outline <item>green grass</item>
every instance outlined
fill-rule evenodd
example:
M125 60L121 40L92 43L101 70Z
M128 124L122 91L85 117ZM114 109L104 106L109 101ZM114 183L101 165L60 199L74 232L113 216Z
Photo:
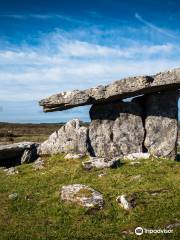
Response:
M146 160L142 160L141 164L133 166L127 162L123 162L118 169L106 169L106 175L100 178L97 176L103 170L84 171L81 166L81 160L64 160L63 156L44 157L45 163L45 169L40 171L35 171L32 166L33 164L18 166L19 174L15 176L8 176L0 169L0 240L55 240L118 240L125 239L129 240L134 239L180 239L180 228L175 228L173 234L145 234L141 236L137 236L134 234L122 234L122 231L129 230L133 232L135 227L139 226L154 229L163 228L167 225L180 220L179 203L180 196L179 191L180 170L179 163L162 159ZM71 203L65 203L60 200L59 193L60 188L64 185L78 183L85 184L104 194L105 205L102 210L88 210ZM137 200L137 206L132 210L128 212L122 209L116 202L116 197L121 194L132 194L135 193ZM8 195L14 192L18 192L18 198L13 200L8 199ZM152 196L150 191L163 190L158 195ZM135 175L141 175L141 179L137 180L132 180Z

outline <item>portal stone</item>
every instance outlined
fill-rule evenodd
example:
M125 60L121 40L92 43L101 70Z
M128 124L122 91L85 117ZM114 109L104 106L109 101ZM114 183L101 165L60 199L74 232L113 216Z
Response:
M131 102L125 102L119 101L114 103L93 105L90 110L90 116L92 121L89 127L89 142L91 155L98 157L113 157L122 156L131 153L138 152L142 152L143 141L144 137L144 131L143 124L141 116L142 114L142 110L140 104Z
M57 131L51 134L49 138L44 142L42 143L38 149L38 154L41 155L49 155L61 153L86 153L87 151L87 135L88 131L87 127L83 126L79 119L74 119L68 122Z
M177 147L178 125L178 99L179 95L177 90L172 91L167 91L159 93L149 94L151 95L146 96L145 105L145 129L146 133L145 140L144 144L150 154L159 157L174 159L176 158Z

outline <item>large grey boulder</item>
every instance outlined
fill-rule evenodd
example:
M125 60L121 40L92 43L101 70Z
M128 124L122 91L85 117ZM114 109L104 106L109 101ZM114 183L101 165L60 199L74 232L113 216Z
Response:
M176 158L177 143L178 129L178 91L174 90L175 91L171 91L151 94L145 98L145 108L146 112L145 125L146 135L144 144L150 154L159 157L174 159Z
M63 201L72 202L87 208L93 208L100 209L103 207L104 203L103 197L102 194L94 190L94 189L82 184L73 184L71 185L63 186L61 190L61 198Z
M89 127L89 150L92 156L101 157L108 157L112 158L121 156L136 152L142 152L142 149L144 137L144 129L141 114L142 116L142 109L138 103L126 102L122 102L120 101L115 103L93 105L90 110L90 116L92 120Z
M39 144L32 142L19 142L21 143L17 143L6 145L0 145L0 165L3 166L10 166L20 164L26 162L31 162L37 158L37 149L39 145Z
M124 79L116 81L108 85L104 86L100 86L92 88L85 90L76 90L69 92L65 92L54 95L40 101L39 103L43 108L45 112L54 111L60 111L74 107L92 104L105 102L109 102L130 97L136 96L142 94L144 94L171 89L175 89L180 87L180 68L178 68L173 70L161 73L151 76L145 76L124 78Z
M57 131L52 134L46 141L41 144L38 150L38 154L41 155L49 155L61 153L86 153L87 151L88 130L88 128L82 125L82 121L81 123L79 119L74 119L68 122Z

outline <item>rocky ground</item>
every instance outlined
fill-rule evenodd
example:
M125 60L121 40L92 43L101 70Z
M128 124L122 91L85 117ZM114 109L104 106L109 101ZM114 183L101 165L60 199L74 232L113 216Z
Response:
M16 167L16 171L7 172L2 169L0 171L0 204L1 208L0 215L0 239L4 240L9 239L17 240L32 239L43 239L79 240L90 239L94 240L145 239L179 239L180 233L179 196L179 182L180 170L178 162L159 159L151 159L141 160L132 165L132 161L122 160L118 168L94 169L87 170L82 167L82 162L87 158L75 159L65 159L63 155L56 155L52 157L44 157L36 162ZM78 203L77 198L81 201L90 204L88 199L90 190L94 189L103 198L100 202L102 206L99 209L87 208ZM169 234L145 234L139 237L134 234L134 229L139 226L154 229L173 229L173 233ZM68 189L70 184L76 184L71 186L89 186L86 189L73 195L76 199L72 201L65 201L71 194L62 192ZM84 200L83 193L87 197Z
M32 240L56 239L67 240L80 240L89 239L93 240L150 239L179 239L180 233L180 222L179 207L180 191L179 176L180 170L178 161L159 159L143 155L144 159L140 159L133 155L123 159L115 159L111 162L106 162L106 159L90 158L84 157L80 154L64 154L66 155L43 156L39 157L35 162L21 165L7 169L0 168L0 204L1 208L0 215L0 240L12 239L15 240L27 239ZM26 124L0 124L0 144L10 143L24 141L36 141L41 142L48 138L50 134L61 127L61 124L40 124L36 125ZM149 229L168 229L174 232L167 234L144 234L140 237L134 234L134 230L137 226Z

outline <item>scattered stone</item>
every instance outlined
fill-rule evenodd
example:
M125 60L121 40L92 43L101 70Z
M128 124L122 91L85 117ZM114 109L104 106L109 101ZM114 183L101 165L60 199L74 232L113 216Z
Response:
M91 170L93 168L103 169L104 168L114 168L118 166L119 164L119 160L120 162L119 158L112 158L114 159L105 158L91 157L90 160L87 161L82 163L83 167L87 170Z
M0 165L8 167L21 164L26 162L35 160L36 157L37 159L37 150L38 144L33 142L19 142L21 143L17 143L6 145L0 145Z
M139 165L141 163L138 161L134 161L129 163L131 165Z
M121 195L117 197L116 200L122 207L123 208L126 210L130 210L135 207L135 197L133 196L128 197L125 195Z
M18 198L18 193L13 193L8 196L10 200L14 200Z
M82 184L75 184L71 185L63 186L61 190L61 198L62 200L76 203L84 207L90 208L94 208L99 209L103 208L104 202L102 194L94 190L94 189Z
M35 170L40 170L44 169L44 159L43 161L40 157L34 162L33 166Z
M132 175L131 180L140 180L142 176L139 174L140 175L133 176Z
M145 106L146 114L145 123L146 135L144 144L150 154L157 157L172 159L174 160L176 157L177 147L178 125L178 102L179 94L177 89L173 91L169 91L158 93L151 94L145 97Z
M168 192L170 190L166 189L161 189L157 190L151 190L147 191L150 195L154 196L158 195L162 193Z
M173 70L161 73L151 76L145 76L124 78L124 79L116 81L108 85L104 86L100 86L92 88L85 90L75 90L71 92L65 92L54 95L42 100L39 103L41 107L42 105L45 112L56 111L60 111L71 108L79 106L99 103L106 102L111 102L116 100L154 92L161 91L161 90L179 88L180 86L180 68L178 68Z
M89 150L92 156L101 157L121 157L129 153L138 152L142 152L142 148L144 137L144 131L142 119L142 108L138 103L118 101L114 103L93 105L90 110L90 116L92 121L89 127L89 142L90 146Z
M15 175L19 173L18 169L15 167L9 167L11 168L4 169L4 173L5 171L7 175Z
M126 235L130 235L134 234L134 231L133 231L129 229L130 230L124 230L123 229L122 234Z
M145 159L149 159L150 158L150 154L148 153L138 152L136 153L132 153L124 156L123 159L126 160L132 160Z
M81 154L86 154L87 152L88 127L83 126L82 121L81 123L79 119L74 119L68 122L57 131L52 134L48 139L39 146L38 150L38 154L40 155L44 155L48 154L49 155L61 153L69 153L71 152Z
M180 227L180 222L175 222L177 223L167 225L166 228L167 229L172 229L178 227Z
M69 153L63 158L66 159L79 159L85 156L85 154L79 153L80 154L74 153Z
M99 179L100 178L107 175L107 173L105 172L98 174Z

